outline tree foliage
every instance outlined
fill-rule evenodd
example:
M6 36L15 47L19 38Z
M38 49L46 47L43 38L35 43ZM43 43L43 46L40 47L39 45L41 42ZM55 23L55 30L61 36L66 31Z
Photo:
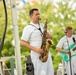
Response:
M14 52L11 42L13 38L11 25L12 21L11 23L11 11L8 7L7 11L8 15L7 13L8 17L8 25L5 38L3 49L1 55L4 56L9 56L13 54L14 54ZM0 2L0 11L1 9L0 14L0 23L1 21L0 26L0 32L1 30L0 35L0 40L1 40L3 35L5 24L6 26L5 22L6 18L5 17L5 12L4 7L2 2Z

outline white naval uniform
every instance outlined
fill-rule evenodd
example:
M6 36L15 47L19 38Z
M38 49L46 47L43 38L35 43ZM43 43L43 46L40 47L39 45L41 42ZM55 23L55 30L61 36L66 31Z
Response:
M49 51L49 56L48 56L48 60L45 63L41 62L41 60L39 60L39 57L40 55L37 53L35 51L31 50L31 58L34 65L34 75L54 75L53 64L52 64L52 58L51 58L51 55ZM36 24L34 24L31 22L30 24L32 24L32 25L29 25L24 28L23 33L21 39L26 41L30 41L30 45L35 47L34 47L39 48L41 47L41 43L42 43L42 35L41 32L37 28L39 28L39 24L36 25ZM41 28L41 30L43 31L43 25L42 24L40 24L40 28ZM32 25L34 25L33 27ZM35 26L35 27L34 27Z
M57 45L57 47L63 48L62 47L65 49L68 48L68 43L70 47L73 43L74 45L73 37L74 37L76 41L76 35L71 35L73 36L69 38L65 36L61 38ZM72 75L74 75L75 72L76 74L76 55L72 57L71 60L71 65L72 71ZM71 75L70 64L69 60L68 62L65 62L65 66L67 74L67 75ZM68 41L68 42L67 43L67 41ZM76 52L76 51L75 50L75 52Z

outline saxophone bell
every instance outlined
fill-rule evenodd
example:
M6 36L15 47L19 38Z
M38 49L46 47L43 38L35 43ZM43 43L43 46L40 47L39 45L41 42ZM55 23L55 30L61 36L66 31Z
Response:
M50 45L54 45L53 41L50 39L48 39L48 42Z

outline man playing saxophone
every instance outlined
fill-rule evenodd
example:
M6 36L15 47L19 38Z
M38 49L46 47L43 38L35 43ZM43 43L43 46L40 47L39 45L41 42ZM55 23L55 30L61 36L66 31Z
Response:
M48 55L48 60L47 58L46 62L42 62L39 57L40 57L40 56L44 51L41 47L42 43L44 28L44 24L39 23L40 18L40 14L37 8L34 8L30 10L29 15L31 20L30 24L25 27L22 34L21 40L21 44L25 47L31 50L31 54L30 52L32 62L34 66L34 75L54 75L54 71L52 61L51 55L49 50ZM46 38L52 39L52 38L51 34L47 32L46 34ZM30 44L28 42L29 40Z

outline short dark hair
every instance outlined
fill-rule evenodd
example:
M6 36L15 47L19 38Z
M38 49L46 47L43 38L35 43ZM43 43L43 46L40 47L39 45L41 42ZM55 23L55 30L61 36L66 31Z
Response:
M34 11L38 11L38 9L36 8L34 8L29 11L29 16L31 16L32 15Z
M67 33L68 30L72 30L73 28L71 26L67 26L65 29L65 33Z

